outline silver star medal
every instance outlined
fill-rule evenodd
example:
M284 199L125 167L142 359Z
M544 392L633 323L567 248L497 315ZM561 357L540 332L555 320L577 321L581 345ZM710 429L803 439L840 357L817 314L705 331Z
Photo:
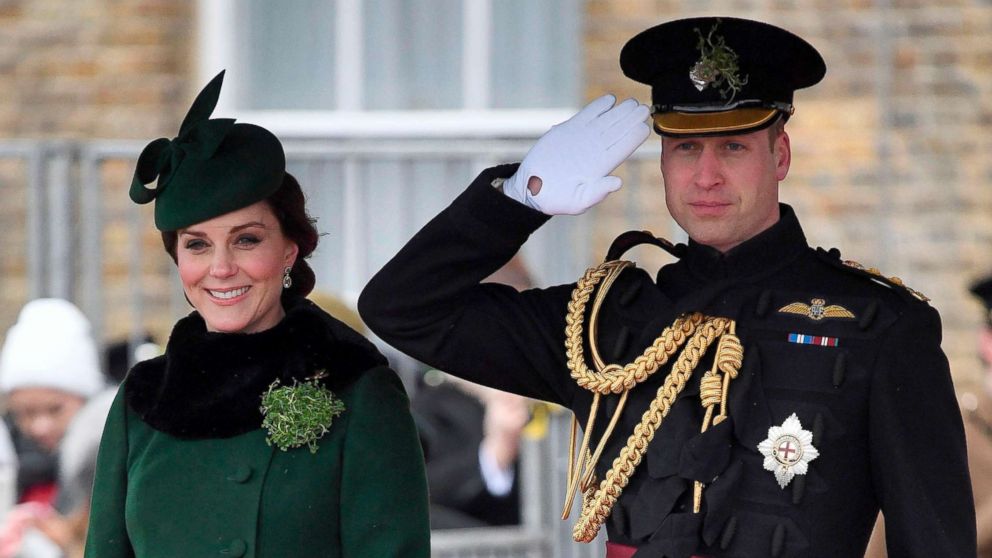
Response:
M812 444L812 432L803 429L797 416L794 412L781 426L771 426L768 431L768 438L760 443L757 448L761 454L765 456L763 464L764 469L773 473L780 487L784 489L796 475L805 475L808 470L808 463L819 456L819 451Z

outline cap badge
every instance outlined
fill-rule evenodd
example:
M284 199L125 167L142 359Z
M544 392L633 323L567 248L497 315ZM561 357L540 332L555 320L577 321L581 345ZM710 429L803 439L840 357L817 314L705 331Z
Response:
M814 321L819 321L828 318L843 318L852 319L856 318L854 313L840 305L826 305L826 300L822 298L812 298L810 305L800 302L793 302L779 309L778 313L789 313L802 315Z
M774 473L775 479L783 490L796 475L805 475L808 470L808 463L819 456L819 451L813 446L812 441L813 436L811 432L803 429L797 416L794 412L784 422L781 426L771 426L768 431L768 438L760 443L757 448L765 458L763 464L764 469Z
M724 36L714 34L720 23L719 19L711 28L705 38L698 28L694 29L699 37L697 48L700 52L700 58L690 70L689 77L698 91L702 91L710 86L719 89L721 97L730 103L748 81L748 76L740 77L738 63L738 54L725 44Z

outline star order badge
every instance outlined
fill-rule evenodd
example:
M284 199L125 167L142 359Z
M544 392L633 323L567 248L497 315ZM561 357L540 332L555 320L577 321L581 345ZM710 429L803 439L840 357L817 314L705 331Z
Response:
M796 475L805 475L808 470L808 463L819 456L819 451L812 444L812 432L803 429L797 416L794 412L784 422L781 426L773 426L769 428L768 438L760 443L756 449L765 457L763 464L764 469L774 473L777 482L783 490Z
M818 321L828 318L845 318L852 319L856 318L854 313L840 305L827 305L825 299L821 298L813 298L808 305L801 302L793 302L779 309L778 312L783 313L790 313L802 315L814 321Z

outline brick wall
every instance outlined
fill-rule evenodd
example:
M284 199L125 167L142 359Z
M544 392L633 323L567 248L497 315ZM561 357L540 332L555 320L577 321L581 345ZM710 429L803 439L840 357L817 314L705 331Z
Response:
M189 0L0 0L0 134L4 137L60 137L147 138L171 129L184 107L193 54L193 2Z
M796 93L797 113L787 127L792 140L793 165L780 193L783 200L796 208L812 246L840 247L844 257L879 267L886 275L896 275L931 297L944 318L945 344L959 388L975 387L980 371L975 351L975 330L981 319L980 307L965 290L972 279L992 270L992 39L992 4L983 0L959 0L950 2L849 0L840 2L801 0L712 2L701 1L593 0L587 5L586 98L610 91L648 101L648 88L622 77L617 61L623 42L644 28L669 19L706 15L728 15L765 20L798 33L819 49L827 62L827 76L817 87ZM638 205L645 207L641 223L619 223L629 206L624 200L610 200L614 219L598 228L600 252L618 229L647 227L667 233L671 229L660 188L660 174L655 161L637 170L658 187L638 194Z
M793 166L781 198L797 207L812 245L839 246L846 257L877 266L931 296L944 317L945 345L960 386L974 385L979 372L973 346L981 312L965 290L969 280L992 269L992 5L986 0L950 0L938 3L919 0L753 0L587 0L585 25L584 96L589 99L607 91L648 100L647 89L621 76L617 62L619 50L627 39L650 25L676 17L723 14L761 19L793 30L817 46L827 60L828 74L819 86L796 94L797 114L788 126L794 150ZM0 0L0 137L151 138L172 134L195 90L195 0ZM625 169L645 186L609 200L598 223L589 261L599 258L613 234L631 228L650 228L671 237L673 228L664 209L656 160ZM26 293L24 227L16 219L24 212L23 167L3 162L0 167L4 203L0 205L0 218L9 234L0 257L0 324L10 324ZM128 320L128 309L112 302L127 286L127 201L120 189L132 170L111 164L106 170L105 212L111 221L104 238L108 287L108 335ZM167 330L166 296L169 262L162 258L155 231L148 226L141 266L150 273L144 286L150 300L147 313L162 322L155 331Z
M193 0L0 0L0 138L80 138L147 139L172 134L189 101L195 51ZM27 165L9 159L0 164L0 186L3 196L0 218L8 237L0 254L0 323L5 330L30 294L27 278L29 235L25 221L29 193L25 191ZM127 289L127 257L122 247L126 242L126 187L133 169L110 165L104 171L106 215L111 222L104 236L107 311L106 332L111 338L125 334L129 308L115 303ZM162 276L161 252L152 237L146 244L158 263L141 264ZM158 297L150 296L153 316ZM155 286L153 274L144 283Z

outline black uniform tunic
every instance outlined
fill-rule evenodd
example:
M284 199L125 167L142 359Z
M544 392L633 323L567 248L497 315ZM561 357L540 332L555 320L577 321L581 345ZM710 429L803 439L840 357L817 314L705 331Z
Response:
M905 289L843 264L837 252L810 249L792 209L782 204L778 223L725 254L693 242L679 248L680 260L661 269L655 282L641 269L626 270L612 288L601 310L598 345L607 362L628 364L682 313L695 311L734 319L746 354L740 375L730 385L729 420L700 435L703 410L699 401L699 379L710 364L715 343L672 408L605 524L611 541L640 547L635 557L684 558L695 553L715 557L861 557L880 506L885 513L891 557L962 557L975 555L975 522L962 426L946 359L940 348L941 331L938 313ZM485 170L467 190L420 231L368 284L358 304L364 321L387 342L425 363L478 383L568 406L584 425L593 396L570 379L564 348L566 306L574 284L518 293L508 286L478 283L506 262L548 217L510 199L490 186L494 178L512 175L514 165ZM795 412L820 454L784 490L764 467L758 444ZM601 479L663 383L669 364L633 390L597 471ZM811 305L814 298L847 309L854 317L820 319L780 310L795 302ZM702 514L692 514L692 481L706 481ZM792 334L831 338L830 346L800 344ZM597 425L606 424L619 396L607 397Z

